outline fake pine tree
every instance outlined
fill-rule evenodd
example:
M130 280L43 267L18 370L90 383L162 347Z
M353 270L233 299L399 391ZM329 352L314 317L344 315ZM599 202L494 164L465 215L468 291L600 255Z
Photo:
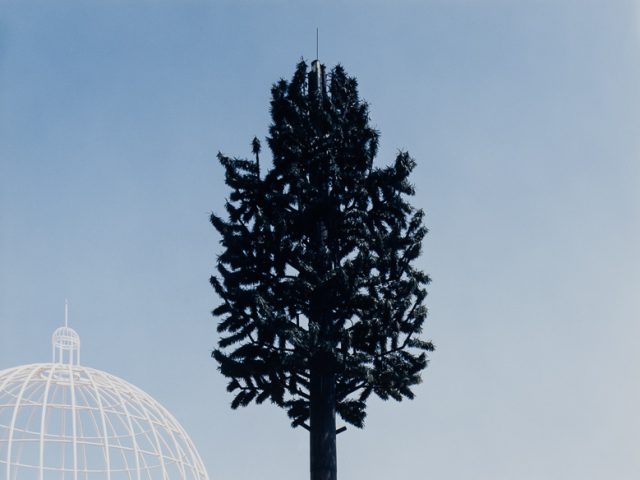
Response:
M219 154L231 192L226 205L226 218L212 214L211 221L220 234L223 250L217 261L218 274L210 280L222 302L213 312L218 319L219 343L213 354L223 375L229 378L228 391L233 393L232 408L268 401L286 410L294 427L302 426L310 431L311 480L336 480L336 413L348 424L363 428L367 400L372 393L383 399L413 398L411 387L420 382L420 373L427 365L426 353L435 347L419 337L427 312L424 306L428 276L414 266L426 232L422 210L415 210L407 200L415 192L408 178L416 162L406 153L400 152L391 166L380 168L374 166L379 134L369 125L368 106L358 97L357 82L338 65L327 75L316 60L310 72L304 62L299 63L291 82L281 80L272 87L271 116L268 144L272 155L272 168L260 163L260 141L253 139L253 160L232 158Z

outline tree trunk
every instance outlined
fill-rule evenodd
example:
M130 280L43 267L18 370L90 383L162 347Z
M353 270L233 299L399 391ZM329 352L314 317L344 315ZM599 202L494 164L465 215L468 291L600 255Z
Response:
M313 355L310 366L310 480L337 480L336 425L336 386L335 363L332 349L327 352L325 342L331 343L332 320L330 316L330 293L326 285L321 285L312 304L311 320L319 326L320 351ZM321 259L317 271L326 274L332 270L328 241L328 225L329 171L327 161L319 162L320 158L316 158L317 164L311 175L312 184L320 186L320 194L313 241ZM320 63L317 59L313 64L309 79L310 92L314 90L321 97L325 95L324 74Z
M314 366L311 371L310 386L310 475L311 480L337 480L336 430L335 407L335 373L329 371L325 362L320 361L318 365Z

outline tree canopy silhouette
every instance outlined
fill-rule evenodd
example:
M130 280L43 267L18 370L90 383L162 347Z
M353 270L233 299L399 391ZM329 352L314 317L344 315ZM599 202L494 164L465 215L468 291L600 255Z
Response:
M261 146L257 138L252 141L253 160L217 154L231 192L226 203L226 218L212 213L211 222L220 234L223 250L217 261L218 274L210 280L222 302L212 311L218 319L219 344L213 354L223 375L229 378L228 391L234 394L231 408L269 401L286 410L294 427L302 426L310 430L312 480L336 479L335 414L351 425L364 427L367 400L372 393L383 399L401 400L415 396L410 388L419 383L433 344L419 338L427 313L424 303L429 277L415 266L426 231L423 210L413 208L408 201L415 191L408 178L416 163L406 152L400 152L391 166L374 167L379 133L369 125L368 104L359 98L356 79L348 76L340 65L327 74L317 60L309 71L306 62L299 62L291 81L280 80L272 87L271 118L268 141L273 163L268 169L260 160Z

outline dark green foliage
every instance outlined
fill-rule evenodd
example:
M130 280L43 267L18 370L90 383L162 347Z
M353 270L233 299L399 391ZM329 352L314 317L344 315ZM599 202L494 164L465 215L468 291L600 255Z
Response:
M269 400L288 411L294 427L305 423L309 416L309 381L312 362L322 358L324 368L336 374L336 412L348 423L362 428L367 398L373 393L384 399L414 398L410 387L420 382L420 372L427 366L426 352L433 350L432 343L418 339L427 312L423 304L429 276L413 267L427 231L423 224L423 211L413 209L406 199L415 192L408 178L416 163L406 152L399 153L393 165L381 169L373 166L379 134L369 126L368 105L358 98L356 79L347 76L341 66L334 67L326 81L301 62L290 82L282 80L273 86L271 106L272 122L268 142L273 158L273 168L260 172L260 142L255 138L251 144L255 160L237 159L218 154L232 192L226 205L227 219L211 214L211 221L222 237L223 252L218 259L218 273L210 280L222 302L212 313L219 318L220 346L213 353L221 372L230 379L227 389L235 394L231 408Z

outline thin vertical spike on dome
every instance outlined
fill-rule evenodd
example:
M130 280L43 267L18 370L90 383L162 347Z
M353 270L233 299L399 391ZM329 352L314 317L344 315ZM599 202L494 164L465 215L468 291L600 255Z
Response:
M53 363L67 363L76 365L80 365L80 345L81 347L80 337L74 329L68 326L68 301L65 299L65 315L64 319L65 325L56 329L52 336L53 358Z

